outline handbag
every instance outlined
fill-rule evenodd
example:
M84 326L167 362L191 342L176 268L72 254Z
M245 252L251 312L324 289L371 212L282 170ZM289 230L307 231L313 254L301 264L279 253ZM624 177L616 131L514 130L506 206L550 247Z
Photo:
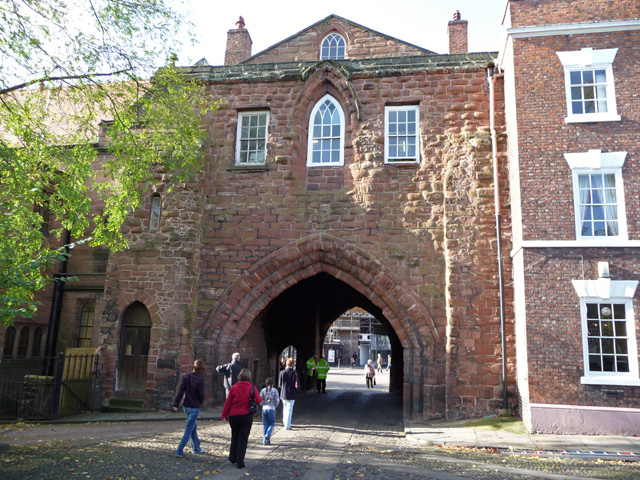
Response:
M256 386L252 385L250 400L249 405L249 410L251 414L255 414L256 413L258 408L258 404L256 403L254 395L255 387Z

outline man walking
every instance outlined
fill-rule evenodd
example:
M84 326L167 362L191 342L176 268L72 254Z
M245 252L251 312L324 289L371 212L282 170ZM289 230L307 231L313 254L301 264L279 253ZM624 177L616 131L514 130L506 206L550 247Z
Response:
M316 384L318 393L326 393L326 382L327 374L330 369L329 364L322 355L319 360L316 364L315 368L317 375L317 380Z
M229 363L217 366L216 371L224 375L224 384L226 392L226 397L228 397L230 388L238 381L238 375L244 367L240 362L240 354L236 352L232 354L232 361Z

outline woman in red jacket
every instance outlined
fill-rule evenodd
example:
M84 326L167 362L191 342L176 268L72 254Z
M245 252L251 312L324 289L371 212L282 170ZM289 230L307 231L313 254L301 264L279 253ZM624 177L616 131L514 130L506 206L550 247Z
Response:
M231 445L228 459L232 463L236 463L238 468L244 468L244 462L249 436L253 421L253 415L249 410L249 406L252 390L255 401L259 404L263 403L257 388L251 382L251 372L247 369L242 369L238 376L238 382L231 387L221 415L222 419L229 422L231 429Z

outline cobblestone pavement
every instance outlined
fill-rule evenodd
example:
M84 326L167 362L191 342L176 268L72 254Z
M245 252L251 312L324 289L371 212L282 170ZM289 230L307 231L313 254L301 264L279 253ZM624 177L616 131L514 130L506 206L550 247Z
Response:
M621 462L559 458L536 458L504 454L500 452L468 448L440 448L414 443L404 438L400 398L380 391L350 390L325 394L305 393L296 403L293 414L293 430L282 429L279 408L277 429L270 447L261 446L262 424L257 418L252 429L246 469L239 469L226 461L229 438L229 426L219 421L200 421L198 429L206 455L194 455L185 448L185 459L175 459L174 453L185 423L176 421L67 425L26 425L0 426L0 478L4 480L61 479L141 480L145 479L190 480L277 479L326 480L369 479L383 480L414 479L458 480L463 479L554 479L640 479L640 462Z

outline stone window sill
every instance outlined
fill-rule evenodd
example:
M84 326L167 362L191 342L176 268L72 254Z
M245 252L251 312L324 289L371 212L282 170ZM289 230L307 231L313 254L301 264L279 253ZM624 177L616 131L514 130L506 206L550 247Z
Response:
M604 375L600 376L585 376L581 377L581 384L588 385L606 385L629 386L640 386L640 379L636 378L629 377L611 376Z

